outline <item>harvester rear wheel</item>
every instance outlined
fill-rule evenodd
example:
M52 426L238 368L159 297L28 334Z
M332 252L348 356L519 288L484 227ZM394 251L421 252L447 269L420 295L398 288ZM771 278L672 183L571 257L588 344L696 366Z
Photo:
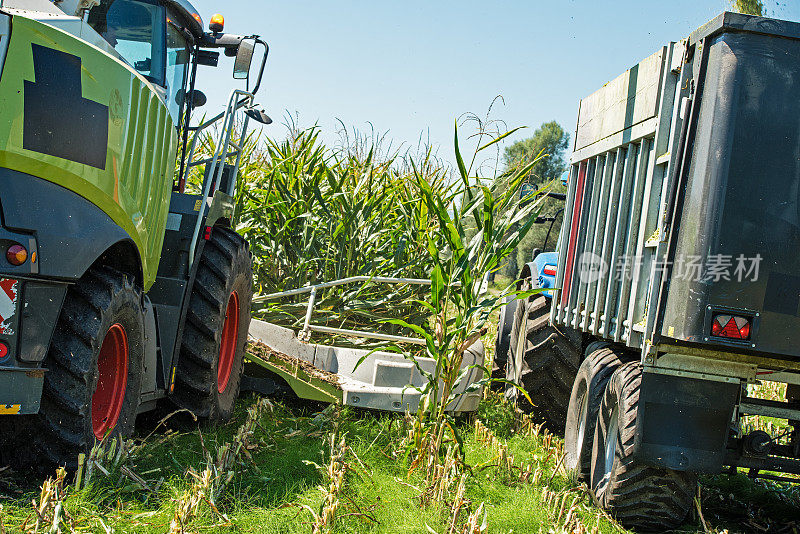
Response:
M54 466L64 466L71 471L77 468L78 454L88 452L96 441L116 435L127 436L133 432L139 404L144 354L144 314L142 306L142 293L131 277L108 267L93 267L74 285L69 288L43 367L47 369L39 413L20 421L16 458L11 459L15 465L35 468L50 475Z
M252 296L252 268L251 257L246 241L231 229L214 226L209 240L205 242L189 301L183 333L172 399L178 405L189 410L199 418L211 421L225 421L232 417L235 401L239 393L243 368L243 358L250 320L250 307Z
M515 351L510 355L506 371L506 378L522 387L532 400L533 406L512 386L507 387L506 396L512 400L516 399L519 408L529 413L536 419L544 423L553 434L563 435L572 387L581 359L582 334L578 331L552 326L549 321L551 300L539 293L525 300L518 301L511 337L516 340Z
M588 483L590 479L592 452L597 416L608 382L613 374L622 364L624 355L608 343L594 342L587 347L585 360L581 363L573 384L566 421L564 450L566 454L564 462L567 471L574 473L578 481Z
M635 460L633 454L642 370L640 362L629 362L616 370L607 386L598 415L593 447L591 473L591 488L601 506L608 511L626 528L644 531L660 531L671 530L683 522L691 508L697 485L697 476L692 473L649 467Z

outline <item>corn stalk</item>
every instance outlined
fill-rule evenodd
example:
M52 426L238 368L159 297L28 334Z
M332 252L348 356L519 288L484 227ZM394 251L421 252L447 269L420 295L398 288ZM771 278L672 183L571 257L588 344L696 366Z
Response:
M416 457L411 466L412 470L425 464L429 456L441 458L446 441L456 441L459 458L463 459L461 439L448 409L459 398L458 387L473 368L462 367L465 351L484 334L489 316L502 305L507 294L526 296L536 291L521 293L509 287L498 295L482 294L481 287L487 274L500 268L504 260L516 247L534 222L543 197L519 199L519 186L542 155L533 161L510 171L507 182L510 186L501 190L485 185L498 180L485 180L474 174L473 166L479 152L493 146L516 130L512 130L478 147L469 168L465 164L459 148L458 128L456 125L454 140L459 182L445 194L431 186L430 180L421 173L415 173L413 185L424 200L430 223L426 229L426 252L433 265L430 276L431 291L426 300L417 301L418 305L428 311L434 319L428 324L412 324L399 318L387 321L409 329L425 340L425 355L436 361L434 373L425 372L417 362L416 355L404 352L426 379L425 385L419 390L423 397L417 414L416 433L413 446ZM486 378L468 387L466 391L473 391L489 382L489 371L480 366ZM427 476L431 475L431 463L427 462Z

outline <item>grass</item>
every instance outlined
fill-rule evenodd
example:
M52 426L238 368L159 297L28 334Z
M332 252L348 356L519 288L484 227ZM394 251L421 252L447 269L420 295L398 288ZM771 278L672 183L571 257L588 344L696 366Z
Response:
M260 418L249 453L237 466L225 496L217 503L217 512L203 502L196 519L186 526L186 532L238 532L311 533L313 516L308 509L319 510L326 496L324 467L330 458L328 436L335 431L344 438L348 450L344 456L345 474L333 532L374 533L445 533L452 521L453 494L443 503L421 508L419 496L424 491L421 473L407 476L407 466L395 447L403 432L402 417L346 410L317 412L278 402ZM602 532L623 531L593 506L588 495L570 482L556 466L561 442L543 430L523 432L513 429L514 413L495 398L483 402L478 415L499 441L493 448L474 431L474 425L464 422L467 461L474 468L465 485L461 523L483 503L489 532L558 532L570 516L569 531ZM246 415L241 408L231 423L203 433L202 441L196 429L160 435L131 460L131 465L152 487L165 480L155 495L117 483L117 475L96 478L88 488L77 491L68 490L63 509L74 519L68 522L76 532L167 532L180 497L193 485L187 469L202 469L203 447L212 448L230 441ZM792 532L791 516L797 517L800 497L781 487L749 481L746 477L723 475L704 481L702 497L703 512L713 531L728 529L735 532L756 530ZM6 532L15 532L33 512L30 502L38 497L37 485L6 477L2 516ZM520 481L519 470L509 473L498 465L499 446L520 466L530 466L531 482ZM687 532L703 531L695 521L684 526ZM244 407L258 400L248 396L240 403Z

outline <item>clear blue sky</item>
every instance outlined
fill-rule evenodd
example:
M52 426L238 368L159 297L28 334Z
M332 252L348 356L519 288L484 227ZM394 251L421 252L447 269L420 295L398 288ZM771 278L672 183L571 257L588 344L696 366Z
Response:
M258 98L276 123L266 129L269 136L284 138L286 131L280 124L288 114L298 115L302 127L319 122L327 141L335 140L338 120L362 130L388 131L396 146L402 143L415 146L421 132L439 147L439 155L452 163L453 120L468 111L483 115L494 97L501 94L506 102L495 105L493 117L505 121L509 128L524 125L534 128L546 121L555 119L573 133L579 100L669 41L678 40L729 6L728 0L608 0L512 1L334 1L192 0L207 23L214 12L223 12L228 33L260 34L271 46L265 81ZM201 67L200 87L210 97L205 112L218 112L231 88L230 59L218 69ZM780 18L800 20L800 1L766 1L768 12Z

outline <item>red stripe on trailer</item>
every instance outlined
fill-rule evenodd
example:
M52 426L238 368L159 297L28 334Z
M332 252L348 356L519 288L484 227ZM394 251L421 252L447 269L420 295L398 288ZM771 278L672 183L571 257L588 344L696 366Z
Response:
M585 177L587 168L587 161L579 163L578 179L576 185L575 200L573 210L567 254L565 266L563 286L561 293L561 306L567 305L571 282L576 244L578 236L577 234L581 216Z

